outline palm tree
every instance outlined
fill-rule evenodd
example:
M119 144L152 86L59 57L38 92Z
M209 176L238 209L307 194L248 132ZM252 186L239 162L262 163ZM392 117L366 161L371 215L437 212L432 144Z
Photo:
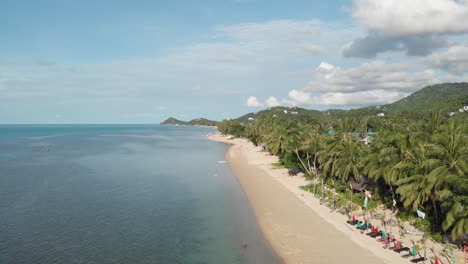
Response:
M452 205L450 210L447 214L444 221L443 220L442 227L445 232L451 228L452 228L451 235L453 240L460 238L464 238L465 235L468 234L468 212L467 199L464 204L460 203L461 202L456 202Z
M362 149L362 144L356 140L346 137L339 140L329 146L327 158L328 159L324 164L323 168L325 173L329 173L333 176L340 178L341 180L345 182L351 177L357 179L360 175L361 164L360 160L360 156Z
M416 209L423 205L428 199L427 193L424 190L424 186L423 182L427 173L421 163L427 159L426 152L424 147L422 143L418 143L420 144L415 148L415 154L411 160L406 160L395 165L393 169L399 173L400 179L396 183L398 187L395 191L401 196L401 200L406 208ZM406 177L402 176L406 174Z

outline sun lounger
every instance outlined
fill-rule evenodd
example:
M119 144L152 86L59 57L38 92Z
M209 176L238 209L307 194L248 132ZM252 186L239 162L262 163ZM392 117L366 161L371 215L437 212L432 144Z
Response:
M389 236L388 238L381 242L383 242L383 244L388 244L394 241L394 238Z
M377 228L376 230L375 226L372 226L371 228L371 232L367 233L366 235L370 236L371 235L377 233Z
M355 216L353 213L352 220L348 220L347 223L351 225L355 225L359 222L358 221Z
M416 250L414 246L413 248L410 249L408 254L406 254L401 257L406 258L413 256L416 256L417 252L416 254Z
M423 257L419 257L421 258L412 259L411 262L416 263L427 260L427 258Z
M410 248L408 247L402 247L401 243L400 241L396 241L395 245L396 246L392 249L396 252L400 254L401 252L406 251L410 251Z
M387 239L387 235L385 231L382 231L381 236L381 238L377 239L378 242L382 242L386 240Z
M394 251L398 253L400 253L406 251L410 251L410 248L408 247L402 247L399 249L395 249Z
M357 226L355 227L360 230L364 230L367 229L367 223L362 224L361 222L358 222Z
M379 231L373 234L368 235L373 238L376 238L382 235L383 232L381 231Z

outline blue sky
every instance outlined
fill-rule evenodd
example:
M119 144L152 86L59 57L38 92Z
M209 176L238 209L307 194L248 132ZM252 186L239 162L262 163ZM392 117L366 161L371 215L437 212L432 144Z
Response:
M266 1L244 0L218 1L0 1L0 123L157 123L170 116L183 119L203 117L219 120L277 105L298 106L314 109L347 108L393 102L429 84L444 82L466 81L468 69L468 5L467 1L437 0L428 1L376 0L328 1Z

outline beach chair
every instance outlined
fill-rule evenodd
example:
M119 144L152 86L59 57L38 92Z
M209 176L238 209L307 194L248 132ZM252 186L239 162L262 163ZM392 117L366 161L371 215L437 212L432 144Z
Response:
M374 230L367 234L367 235L373 238L375 238L381 236L383 231L381 230L377 230L377 229L374 225L373 229Z
M367 223L364 223L364 224L360 221L359 220L356 226L357 229L362 230L362 228L363 228L367 227Z
M377 231L376 233L368 235L371 236L369 237L376 238L382 235L383 231L381 230Z
M418 257L420 258L415 258L411 260L411 262L416 263L427 260L427 258L425 257ZM415 257L416 257L417 253L417 249L414 245L410 252L411 255Z
M359 222L358 221L355 216L353 213L352 220L348 220L347 223L351 225L355 225Z
M410 251L410 248L408 247L402 247L401 243L400 241L396 241L395 246L395 248L393 250L398 253L400 254L402 252L406 251Z
M421 257L413 259L412 258L411 262L416 263L423 261L425 261L428 259L425 257Z
M377 231L375 227L376 226L372 226L371 228L371 232L367 233L366 235L370 236L371 235L377 232Z
M386 240L387 239L387 235L385 231L382 231L381 236L381 238L377 239L378 242L382 242Z
M387 245L394 241L395 240L394 237L388 236L388 238L383 241L382 240L383 244Z
M413 246L410 251L409 256L411 256L416 257L418 253L417 250L416 246ZM427 258L425 257L418 257L420 258L415 258L411 260L412 263L416 263L427 260Z

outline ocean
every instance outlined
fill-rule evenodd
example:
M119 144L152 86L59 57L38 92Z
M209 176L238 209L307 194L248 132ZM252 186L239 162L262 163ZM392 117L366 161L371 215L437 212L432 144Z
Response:
M227 145L207 140L206 135L215 131L213 128L151 125L0 125L0 263L166 263L171 264L184 263L280 263L263 238L255 219L251 208L237 180L223 161Z

